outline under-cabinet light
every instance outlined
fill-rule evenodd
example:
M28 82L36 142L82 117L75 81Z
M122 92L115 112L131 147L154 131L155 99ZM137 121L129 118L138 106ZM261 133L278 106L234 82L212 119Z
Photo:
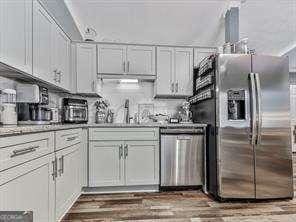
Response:
M138 79L120 79L120 83L138 83L139 82Z

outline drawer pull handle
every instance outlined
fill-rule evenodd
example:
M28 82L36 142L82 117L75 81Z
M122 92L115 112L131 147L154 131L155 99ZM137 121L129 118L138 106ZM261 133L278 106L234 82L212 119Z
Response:
M67 141L72 141L76 139L77 137L78 136L72 136L74 137L69 137L68 136Z
M59 158L60 168L58 171L59 172L59 176L61 176L64 172L64 156L63 156Z
M22 155L36 151L37 148L38 150L39 146L33 146L31 147L22 149L16 150L13 151L13 155L12 153L10 157L11 157L11 158Z
M54 161L52 161L53 170L52 175L54 181L57 176L57 159L56 157Z

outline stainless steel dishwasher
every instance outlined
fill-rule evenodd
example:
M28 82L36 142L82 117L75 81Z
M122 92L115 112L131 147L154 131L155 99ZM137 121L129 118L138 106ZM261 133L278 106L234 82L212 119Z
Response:
M203 171L204 167L203 163L204 137L204 128L163 128L160 130L161 136L161 187L191 186L203 186Z

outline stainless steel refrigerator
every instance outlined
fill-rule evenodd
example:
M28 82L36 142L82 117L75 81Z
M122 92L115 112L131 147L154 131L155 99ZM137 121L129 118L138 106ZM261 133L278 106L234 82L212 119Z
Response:
M194 85L194 96L190 98L194 122L208 123L207 136L207 145L205 158L207 166L205 171L207 192L219 199L234 199L238 198L253 199L293 198L292 152L291 147L290 124L289 68L288 58L260 55L238 54L218 54L204 59L195 72Z

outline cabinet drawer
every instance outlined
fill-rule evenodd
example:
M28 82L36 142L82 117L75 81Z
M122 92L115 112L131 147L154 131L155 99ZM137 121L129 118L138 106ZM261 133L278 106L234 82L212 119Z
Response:
M157 128L91 128L89 131L89 136L90 140L96 140L94 141L105 140L112 140L110 141L119 140L124 140L122 141L131 140L159 140L159 129Z
M81 142L82 131L81 127L80 129L73 129L57 131L55 132L56 140L56 150L59 150L73 145Z
M28 161L39 157L54 152L54 134L51 132L47 133L30 134L17 136L8 137L4 137L0 138L0 171L4 170L23 163Z

